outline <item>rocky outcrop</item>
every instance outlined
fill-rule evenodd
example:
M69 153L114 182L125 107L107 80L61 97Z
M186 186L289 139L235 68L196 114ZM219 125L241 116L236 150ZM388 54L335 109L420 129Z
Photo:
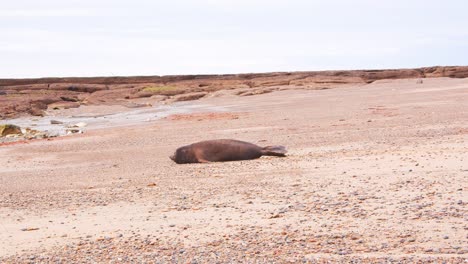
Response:
M172 97L171 100L171 101L175 102L182 101L187 101L196 100L206 96L209 93L205 92L196 92L194 93L189 93L177 95Z
M253 95L272 91L278 89L300 88L313 89L327 89L343 85L371 83L378 80L387 79L424 78L446 77L455 78L468 78L468 66L457 66L443 67L438 66L414 69L362 70L342 71L326 71L290 72L211 75L152 76L115 77L63 78L15 79L0 79L0 119L15 117L22 114L43 115L45 109L76 107L85 104L128 104L123 101L156 96L165 96L170 97L169 101L195 100L216 91L236 89L245 90L241 95Z

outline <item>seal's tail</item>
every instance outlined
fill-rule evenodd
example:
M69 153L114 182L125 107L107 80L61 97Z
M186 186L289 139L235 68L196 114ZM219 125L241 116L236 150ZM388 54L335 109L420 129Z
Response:
M262 149L262 155L271 156L275 156L284 157L287 152L286 148L283 146L267 146L263 148Z

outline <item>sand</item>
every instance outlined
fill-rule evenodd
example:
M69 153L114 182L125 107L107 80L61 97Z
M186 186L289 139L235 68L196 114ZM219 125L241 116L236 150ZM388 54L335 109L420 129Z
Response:
M363 262L433 262L466 263L468 259L468 79L433 78L420 83L416 79L388 80L324 90L290 90L243 97L227 94L217 97L207 97L186 104L205 110L194 113L180 113L165 118L107 127L97 126L83 134L0 146L0 259L1 263L81 263L212 263ZM177 165L168 158L177 147L203 139L230 138L248 141L261 145L282 144L290 151L286 158L264 157L256 160L220 163Z

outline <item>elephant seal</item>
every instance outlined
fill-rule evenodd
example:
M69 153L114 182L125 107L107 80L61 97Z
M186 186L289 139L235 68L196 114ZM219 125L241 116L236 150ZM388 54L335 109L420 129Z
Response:
M264 155L269 156L275 156L284 157L287 151L284 146L273 146L261 147L251 143L229 139L220 139L214 140L202 141L178 148L170 158L171 159L178 164L191 163L219 162L256 159Z

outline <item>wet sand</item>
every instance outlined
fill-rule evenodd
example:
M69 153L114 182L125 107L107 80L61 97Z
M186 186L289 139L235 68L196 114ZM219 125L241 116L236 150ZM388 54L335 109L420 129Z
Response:
M376 262L466 262L468 258L467 204L468 200L468 79L434 78L418 83L416 79L379 81L369 84L322 90L292 90L242 97L227 94L186 103L194 107L203 106L205 110L154 120L133 122L127 126L91 127L85 134L0 147L0 262L102 262L107 263L148 262L208 263L217 262L258 262L263 263L349 261ZM263 145L279 144L287 147L290 153L286 158L264 157L257 160L222 163L176 165L167 157L179 146L206 139L233 138Z
M84 126L77 128L85 132L91 130L139 125L176 115L211 112L221 112L226 111L223 107L219 107L203 104L196 104L183 102L181 103L174 103L170 105L162 104L158 104L158 102L151 102L151 99L146 99L152 103L143 104L135 109L130 108L118 105L98 106L82 106L78 108L54 110L46 111L46 115L42 117L30 116L8 119L4 121L24 128L26 127L47 133L50 136L62 136L67 135L67 129L76 124L84 123ZM19 141L22 137L14 138L4 138L0 138L0 144L3 141ZM58 124L54 124L53 121L58 121Z

